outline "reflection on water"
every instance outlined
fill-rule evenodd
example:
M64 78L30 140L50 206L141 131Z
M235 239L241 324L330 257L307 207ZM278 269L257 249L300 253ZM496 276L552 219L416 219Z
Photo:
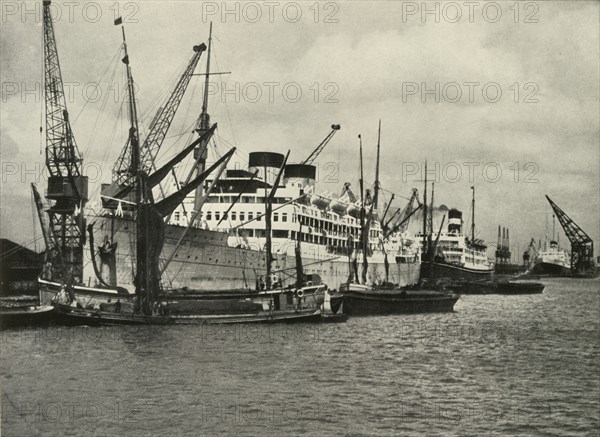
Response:
M524 433L588 434L599 428L599 280L547 279L545 294L525 296L463 296L452 314L351 318L346 324L326 325L115 327L57 327L2 332L1 345L2 435L137 435L192 434L345 435L393 435L397 433L457 434Z

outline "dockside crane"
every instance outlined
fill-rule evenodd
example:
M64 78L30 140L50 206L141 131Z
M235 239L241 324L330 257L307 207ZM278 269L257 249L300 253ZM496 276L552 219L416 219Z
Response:
M50 252L49 260L54 267L49 279L60 280L64 282L80 281L83 275L83 248L85 241L83 210L88 197L88 178L81 173L83 160L77 146L71 127L67 109L50 5L52 1L43 1L44 90L45 102L46 158L45 163L49 173L46 198L52 203L47 212L49 218Z
M409 224L409 220L422 206L418 198L418 189L413 189L409 200L403 209L397 209L386 222L384 217L380 223L386 238L390 235L396 232L405 232ZM415 207L415 201L417 205Z
M203 42L202 44L193 46L193 54L185 69L164 105L160 107L150 126L148 135L140 148L140 165L142 170L148 174L154 169L154 162L162 145L192 77L202 54L206 50L206 46ZM119 184L119 186L128 186L132 185L133 181L131 177L129 168L131 160L129 154L131 149L127 143L123 148L115 164L113 172L113 181Z
M571 243L571 272L574 274L592 274L596 272L596 268L594 260L593 241L571 218L546 195L546 197L561 225L567 237Z
M337 131L338 131L342 128L339 124L335 124L331 126L331 130L328 134L323 140L311 153L302 163L304 165L312 165L316 159L324 149L331 140Z
M343 186L339 197L340 199L347 195L348 197L348 201L351 203L356 203L357 201L356 195L355 195L351 189L351 185L349 182L345 182Z

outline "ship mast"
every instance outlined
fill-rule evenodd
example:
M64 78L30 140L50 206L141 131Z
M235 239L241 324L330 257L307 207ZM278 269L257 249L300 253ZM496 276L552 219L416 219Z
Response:
M149 217L152 199L146 184L147 176L141 166L139 136L138 114L135 97L134 82L131 70L124 27L121 16L115 20L114 25L121 25L124 56L122 60L126 68L128 95L128 112L130 123L128 142L129 143L131 160L129 168L130 179L134 181L134 186L136 214L136 238L135 255L136 261L135 284L137 297L136 310L140 311L147 315L151 315L154 301L153 285L151 281L150 238Z
M124 57L122 60L126 67L128 94L128 111L130 123L128 143L131 151L131 159L129 171L131 176L136 179L135 199L137 204L141 203L143 194L139 178L141 169L140 164L139 129L138 124L137 109L134 91L134 83L130 66L124 27L121 17L114 21L116 25L121 25L123 43Z
M381 119L379 122L378 138L377 149L377 154L375 174L376 174L374 186L374 193L372 201L370 206L369 213L366 219L366 227L368 233L371 227L371 223L373 219L373 213L377 208L377 202L379 191L380 184L379 179L380 150L380 143L381 123Z
M304 286L304 272L302 260L301 255L301 242L303 237L302 228L302 223L300 223L296 241L295 250L295 254L296 276L297 274L296 283L296 288L299 289Z
M379 180L380 158L380 149L381 127L381 119L379 120L378 133L377 150L376 167L375 184L374 188L373 205L372 209L377 210L378 206L378 198L380 182Z
M207 57L204 92L202 110L200 117L200 123L199 128L203 130L209 129L210 125L210 117L207 111L208 105L208 95L209 85L210 65L211 58L212 38L212 22L210 22L209 31L209 35Z
M475 264L475 190L474 186L471 187L472 191L472 206L471 204L472 213L471 222L472 220L471 227L471 240L473 260L473 264Z
M432 181L431 196L431 202L430 204L428 220L429 220L428 241L428 251L431 251L432 247L433 233L433 220L434 198L434 187L435 181Z
M548 205L546 205L545 218L545 234L544 251L547 251L548 249Z
M266 266L265 289L271 289L272 250L272 246L271 233L272 225L271 221L272 217L272 204L270 203L268 190L266 180L267 182L267 175L266 162L263 166L264 184L265 212L265 248Z
M363 156L362 141L361 134L358 135L360 147L360 193L361 197L360 202L361 207L360 212L361 243L361 247L363 254L363 263L361 276L363 284L366 284L367 280L367 276L368 262L367 258L368 236L368 231L365 225L364 190Z
M205 79L203 99L202 109L198 124L196 131L200 136L210 129L210 116L208 112L209 81L210 77L211 50L212 48L212 22L210 22L209 33ZM194 152L196 175L197 176L204 172L208 153L208 145L210 138L198 145ZM195 191L194 206L194 210L198 211L200 207L200 203L203 196L203 186L199 186Z
M280 169L270 191L267 196L266 179L267 174L266 169L266 160L264 164L265 200L265 225L266 229L265 233L266 239L266 279L265 284L267 290L271 289L272 285L271 277L273 256L272 253L272 204L276 193L290 153L290 151L288 151L284 159Z
M427 160L425 162L424 170L425 168L424 181L423 208L423 252L422 257L428 253L427 236L428 232L427 231L427 219L428 215L427 196Z

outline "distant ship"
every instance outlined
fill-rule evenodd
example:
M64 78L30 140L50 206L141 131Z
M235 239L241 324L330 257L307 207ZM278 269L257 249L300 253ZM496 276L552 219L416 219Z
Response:
M487 246L480 240L471 241L463 232L462 212L456 209L449 209L448 214L449 219L447 229L439 234L435 231L432 235L431 240L438 240L435 258L435 277L439 279L443 278L461 280L492 280L494 273L494 267L487 257ZM423 259L422 264L423 276L427 277L431 269L430 259ZM427 246L427 238L423 238L423 233L419 233L415 236L421 240L423 245Z
M546 250L538 252L531 271L535 274L539 274L557 276L569 276L571 272L571 257L567 251L560 249L557 241L552 240Z
M487 245L481 240L475 238L475 187L471 186L472 194L470 239L463 231L462 211L454 208L449 210L444 206L439 208L447 211L448 223L446 230L442 230L446 216L445 213L439 229L435 230L433 225L434 195L434 186L432 182L431 205L427 206L427 180L425 179L423 210L423 227L421 232L416 234L416 238L422 242L422 264L421 277L434 282L438 279L465 281L489 281L494 279L494 266L487 256ZM425 162L425 174L427 174L427 168Z

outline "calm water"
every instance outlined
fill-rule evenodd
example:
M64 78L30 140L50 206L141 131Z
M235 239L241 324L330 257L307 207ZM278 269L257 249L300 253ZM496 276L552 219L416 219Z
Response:
M201 327L56 327L2 332L1 346L2 435L200 435L231 434L254 435L388 435L426 433L430 435L486 435L493 434L598 435L600 405L599 280L547 279L545 294L526 296L462 296L453 314L354 318L341 325Z

